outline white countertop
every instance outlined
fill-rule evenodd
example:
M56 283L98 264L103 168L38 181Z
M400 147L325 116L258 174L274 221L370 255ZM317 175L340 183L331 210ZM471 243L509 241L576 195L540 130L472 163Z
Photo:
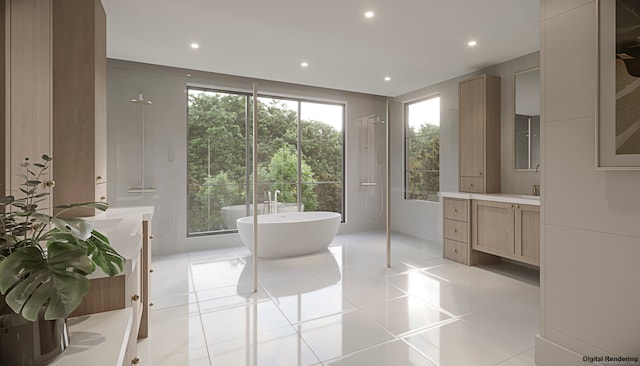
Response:
M151 220L154 212L154 206L140 206L138 207L124 207L110 208L104 212L92 217L85 217L84 219L93 223L94 229L105 235L114 249L125 258L124 271L120 274L127 275L133 271L139 258L140 250L142 246L142 222ZM88 276L88 278L102 278L108 276L98 267L95 272Z
M481 194L461 192L439 192L439 197L444 197L464 199L469 199L490 201L499 202L531 205L540 206L540 196L523 195L502 193L490 194Z
M96 364L108 366L121 366L123 363L129 338L130 331L133 324L133 318L132 307L128 308L78 317L68 319L70 343L69 347L49 365L54 366L83 366L91 364Z

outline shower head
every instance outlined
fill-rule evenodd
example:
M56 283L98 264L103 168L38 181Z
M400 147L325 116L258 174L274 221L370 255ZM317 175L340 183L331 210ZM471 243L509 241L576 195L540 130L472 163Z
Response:
M384 124L384 121L382 120L380 120L379 116L375 115L370 115L372 116L367 117L367 122L373 124Z
M130 102L138 104L152 104L152 102L150 101L145 100L142 93L140 93L138 97L138 99L131 99Z

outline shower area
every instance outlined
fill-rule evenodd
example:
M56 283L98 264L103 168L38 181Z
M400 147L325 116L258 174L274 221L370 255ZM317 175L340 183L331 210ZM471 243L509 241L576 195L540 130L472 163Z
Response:
M358 162L360 182L360 191L364 193L365 197L364 204L364 211L368 218L375 219L381 217L383 213L384 205L383 194L384 184L383 179L385 155L384 154L385 150L383 144L378 143L383 139L385 133L384 128L385 121L377 115L373 114L357 120L358 134Z

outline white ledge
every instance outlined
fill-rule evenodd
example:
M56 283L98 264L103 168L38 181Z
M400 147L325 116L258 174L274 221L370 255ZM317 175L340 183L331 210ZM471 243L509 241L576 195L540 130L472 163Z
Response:
M97 364L107 366L119 366L123 364L133 320L132 307L123 309L83 316L68 319L70 343L68 348L49 365L54 366L84 366L90 364Z
M530 205L539 206L540 204L540 197L536 196L512 194L501 193L491 194L481 194L461 192L439 192L439 196L443 197L465 199L469 199L491 201L509 203Z
M142 245L142 222L151 220L154 212L154 206L142 206L138 207L122 207L110 208L104 212L92 217L84 217L94 225L94 229L105 235L109 240L112 247L125 258L124 270L120 275L126 275L131 274L137 263ZM98 267L95 272L88 276L88 278L102 278L108 276Z

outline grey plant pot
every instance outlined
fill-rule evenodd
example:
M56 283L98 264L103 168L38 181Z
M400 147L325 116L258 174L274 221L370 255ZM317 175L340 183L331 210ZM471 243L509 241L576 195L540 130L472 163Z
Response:
M44 320L44 307L40 312L39 320L32 322L26 320L7 307L0 295L0 365L31 366L39 366L46 365L52 361L69 346L69 338L66 319Z

